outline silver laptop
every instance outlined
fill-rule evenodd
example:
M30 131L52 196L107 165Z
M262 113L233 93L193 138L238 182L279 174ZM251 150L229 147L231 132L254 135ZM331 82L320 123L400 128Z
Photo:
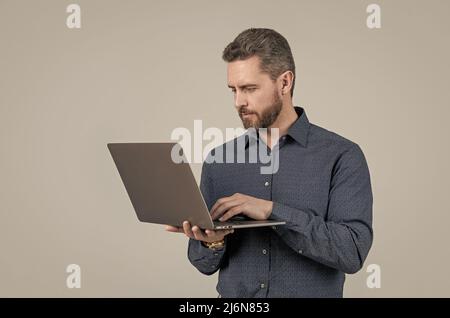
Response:
M203 229L218 229L241 228L281 225L285 222L267 220L261 221L242 218L232 219L222 222L212 220L206 204L188 163L174 163L171 156L172 149L175 145L181 149L178 143L108 143L108 147L130 199L138 218L142 222L171 225L181 227L184 220L189 221L192 226L196 225Z

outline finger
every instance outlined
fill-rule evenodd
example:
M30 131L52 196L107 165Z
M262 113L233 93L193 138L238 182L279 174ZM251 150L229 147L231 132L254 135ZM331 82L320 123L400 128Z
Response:
M208 241L217 241L222 239L223 237L221 233L220 232L222 231L212 230L205 230L205 233L208 239Z
M228 230L211 230L207 229L206 228L205 233L208 237L215 237L219 236L224 235L231 230L227 229Z
M190 223L188 221L184 221L183 224L183 229L185 234L190 238L194 238L194 236L191 229Z
M236 200L226 202L219 206L216 210L216 218L220 218L224 213L233 208L242 204L243 203L240 199L236 199Z
M228 229L224 230L219 230L215 232L220 233L220 235L224 236L233 232L234 232L234 229Z
M235 198L224 202L217 207L213 215L212 214L212 219L215 220L220 217L223 213L232 208L242 203L241 200L242 199L237 199Z
M198 240L203 241L207 240L207 237L203 234L201 229L197 226L194 226L192 229L193 234L195 239Z
M214 204L210 211L211 216L213 220L216 215L215 210L216 212L217 207L219 206L226 201L229 200L230 197L223 197L219 199L214 203Z
M211 209L210 213L213 214L217 208L217 207L226 202L235 198L235 193L234 195L226 197L223 197L217 200Z
M226 236L230 234L234 233L234 229L227 229L229 230L225 230L221 231L221 237L219 238L223 239Z
M242 210L242 205L237 205L239 206L236 206L231 209L230 209L219 218L219 221L223 222L238 214L242 213L243 209Z
M226 230L205 230L205 231L208 241L216 241L224 239L225 236L234 232L234 229L228 229Z
M165 230L170 232L183 233L184 233L184 232L183 228L177 227L176 226L166 225L166 226Z
M234 233L234 229L229 229L231 230L227 230L226 234L223 236Z

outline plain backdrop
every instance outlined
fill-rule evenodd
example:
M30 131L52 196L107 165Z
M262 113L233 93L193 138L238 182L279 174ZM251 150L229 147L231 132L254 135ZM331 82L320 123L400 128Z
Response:
M106 146L107 142L142 142L169 141L172 130L177 127L193 128L194 119L203 119L203 127L240 127L241 123L234 108L232 95L226 84L226 65L221 59L222 50L240 32L250 27L274 28L289 40L296 62L297 76L294 103L305 108L310 121L358 143L365 153L371 173L374 196L374 244L363 269L355 275L347 275L345 297L450 297L449 198L449 108L450 5L449 1L374 1L381 6L381 30L366 27L367 7L372 1L249 1L105 1L34 1L0 0L0 297L216 297L217 275L203 276L187 260L187 239L183 236L165 232L163 226L139 223ZM66 266L73 263L81 266L81 289L68 289L66 285ZM72 2L81 6L81 29L68 29L66 8ZM366 286L367 268L372 263L381 267L381 288L371 289ZM194 164L192 168L198 182L202 165Z

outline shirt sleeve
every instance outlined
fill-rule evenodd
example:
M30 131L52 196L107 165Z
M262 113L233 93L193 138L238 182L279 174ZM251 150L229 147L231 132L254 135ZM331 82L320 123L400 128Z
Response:
M225 246L220 250L213 250L206 247L200 241L193 239L189 239L188 246L188 258L192 265L198 269L202 274L210 275L214 273L218 270L226 252L226 236L225 238ZM214 198L213 191L214 191L210 173L211 164L205 162L202 167L202 171L200 185L200 189L207 205L209 211L215 202L213 202Z
M270 219L286 221L286 225L277 226L275 230L284 241L288 245L298 253L303 255L323 264L350 274L355 273L361 269L370 249L373 240L372 219L372 209L373 199L371 187L369 170L363 153L358 145L354 144L351 148L342 154L335 164L331 180L327 215L326 220L312 211L295 209L279 202L274 202Z

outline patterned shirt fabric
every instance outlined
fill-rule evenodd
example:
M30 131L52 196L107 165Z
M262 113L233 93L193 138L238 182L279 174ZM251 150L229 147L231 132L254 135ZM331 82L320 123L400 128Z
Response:
M246 155L261 144L250 134L244 134L212 150L209 159L219 154L223 154L223 163L205 161L202 170L200 188L209 210L219 198L240 193L274 202L270 219L285 221L285 225L255 228L237 229L225 238L225 248L216 251L206 247L199 241L189 238L188 259L203 274L210 275L219 270L217 290L221 297L263 298L268 297L342 297L345 275L354 273L361 269L373 242L372 217L373 200L369 170L362 150L356 143L309 122L304 109L300 107L295 107L298 118L278 143L278 170L271 174L262 174L260 168L268 162L237 162L237 150L233 162L225 159L226 149L238 149L240 142L244 142Z

